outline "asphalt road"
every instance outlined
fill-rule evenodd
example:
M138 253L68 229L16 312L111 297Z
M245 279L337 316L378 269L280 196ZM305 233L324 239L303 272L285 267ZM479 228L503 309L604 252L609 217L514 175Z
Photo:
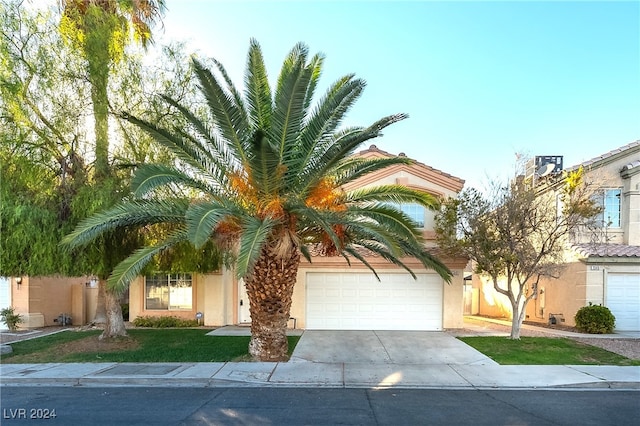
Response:
M0 423L4 426L16 424L75 425L206 425L492 425L582 425L635 425L640 415L640 391L590 390L571 391L469 390L368 389L250 388L139 388L93 387L39 387L0 387L1 416Z

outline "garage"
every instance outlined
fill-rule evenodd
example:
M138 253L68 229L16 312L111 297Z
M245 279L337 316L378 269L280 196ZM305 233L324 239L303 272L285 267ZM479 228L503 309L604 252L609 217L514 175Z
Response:
M625 274L609 273L607 276L606 306L611 310L616 319L615 328L618 331L640 331L640 274Z
M406 273L393 273L379 274L380 281L371 273L310 273L306 274L306 328L311 329L344 330L422 330L433 331L442 330L443 306L443 281L437 274L417 274L417 279Z

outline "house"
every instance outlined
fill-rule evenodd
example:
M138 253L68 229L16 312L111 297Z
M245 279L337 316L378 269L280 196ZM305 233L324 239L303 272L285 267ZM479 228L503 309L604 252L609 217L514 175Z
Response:
M469 260L465 258L441 258L454 273L451 284L447 284L433 271L425 270L419 262L407 259L407 263L417 275L416 281L404 270L380 258L372 257L367 259L380 275L379 282L370 270L354 259L350 267L342 256L325 257L317 255L308 264L304 259L300 266L292 301L290 327L310 329L438 330L462 327L463 277L462 271ZM129 288L130 317L171 315L189 319L201 318L205 325L214 326L250 323L248 299L242 281L236 279L231 271L225 270L218 273L206 274L164 274L142 277L133 281ZM366 176L354 183L356 188L384 184L399 184L426 191L438 197L453 197L462 189L465 181L419 162L406 165L395 165ZM421 224L429 249L437 251L434 241L435 235L433 228L434 214L417 205L402 205L403 210ZM394 156L373 145L357 154L363 158L381 158Z
M89 277L73 277L51 276L43 277L24 276L20 277L0 277L0 309L12 306L18 314L22 316L23 321L19 326L23 328L34 328L57 325L83 325L91 322L95 315L97 303L98 284ZM4 324L0 324L0 329L6 328Z
M543 323L575 325L574 317L578 309L591 303L608 307L616 318L615 331L640 331L640 140L638 140L567 169L574 170L583 167L585 180L597 184L598 189L594 195L603 208L603 212L597 219L598 226L589 230L585 229L575 236L566 251L565 262L559 278L542 279L538 285L538 295L528 303L525 320ZM504 297L493 290L493 285L481 277L474 277L478 303L474 313L492 316L510 316L510 306ZM557 157L537 157L536 169L549 176L539 178L540 192L558 191L560 174L553 174L553 167L547 165L549 161L561 164Z

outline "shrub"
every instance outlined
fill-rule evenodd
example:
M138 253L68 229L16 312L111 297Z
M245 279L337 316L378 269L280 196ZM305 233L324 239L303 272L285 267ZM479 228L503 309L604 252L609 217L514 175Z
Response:
M600 305L594 305L590 303L589 306L586 306L579 309L574 318L576 324L576 328L581 331L592 334L605 334L612 333L615 323L615 317L608 308Z
M4 322L11 331L17 330L19 324L23 322L23 318L20 314L16 314L13 307L8 307L0 310L0 322Z
M184 319L173 316L162 316L158 317L150 316L141 316L133 319L133 324L137 327L166 328L177 328L194 327L198 327L199 323L195 320L190 320Z

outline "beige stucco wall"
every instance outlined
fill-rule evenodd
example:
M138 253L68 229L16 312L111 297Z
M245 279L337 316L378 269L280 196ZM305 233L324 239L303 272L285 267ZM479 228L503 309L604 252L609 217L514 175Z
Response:
M481 276L477 274L472 274L472 288L477 289L478 297L478 315L499 318L510 318L512 310L511 305L507 297L495 291L493 283L487 276Z
M203 297L201 303L198 304L198 309L204 313L204 324L208 326L221 326L235 323L233 315L234 313L234 300L238 298L233 296L237 289L231 273L227 271L226 273L212 274L203 275Z
M577 310L586 304L588 283L588 272L585 264L581 262L574 262L569 264L563 269L561 278L558 279L546 278L541 279L538 285L538 293L537 297L531 300L527 307L526 320L543 323L548 323L550 313L557 317L558 324L570 326L575 326L574 317ZM561 322L560 318L564 318L565 322Z
M96 301L90 299L88 294L85 290L89 277L62 277L58 276L32 277L21 277L21 283L18 285L16 278L12 278L12 305L18 313L23 316L24 321L21 325L22 328L37 328L37 327L58 325L57 320L60 314L71 316L73 325L82 325L87 323L87 303L95 305Z

